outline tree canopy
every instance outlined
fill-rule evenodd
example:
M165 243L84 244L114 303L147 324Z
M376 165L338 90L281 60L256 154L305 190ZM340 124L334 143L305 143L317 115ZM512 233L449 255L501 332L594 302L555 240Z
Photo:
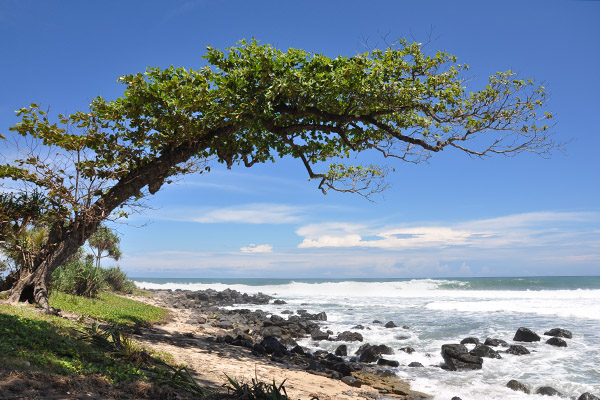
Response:
M315 179L321 191L336 190L360 193L368 197L384 188L387 166L344 162L348 158L375 151L384 157L418 164L448 147L478 158L494 155L510 156L529 151L547 157L556 146L544 121L553 116L543 110L546 99L545 88L508 70L491 75L487 85L479 91L468 91L465 75L468 66L457 63L456 57L441 51L429 56L419 43L399 42L385 49L376 49L350 57L331 57L293 48L284 51L249 40L223 51L208 46L205 67L196 70L179 67L155 68L118 78L126 88L122 97L109 101L97 96L88 110L60 116L56 122L37 103L17 111L21 121L10 130L26 139L27 150L17 141L12 142L24 156L6 157L0 166L1 184L21 193L40 192L49 218L47 244L36 254L36 270L12 289L11 299L15 300L26 287L33 285L36 301L44 298L47 275L75 252L106 219L116 217L181 174L209 172L211 159L230 167L240 164L248 167L287 156L299 159L311 179Z

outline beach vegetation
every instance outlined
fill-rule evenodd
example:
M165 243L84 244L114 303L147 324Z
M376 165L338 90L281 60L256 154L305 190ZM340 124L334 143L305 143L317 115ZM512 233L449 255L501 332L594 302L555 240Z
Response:
M382 159L420 164L443 150L455 150L471 157L512 156L525 152L548 156L561 145L553 142L548 122L552 115L544 110L547 98L545 87L510 70L492 74L483 88L470 91L465 71L469 68L448 52L427 53L421 44L401 40L383 49L375 49L352 56L330 57L300 49L281 50L255 40L243 41L225 51L208 46L205 57L206 66L196 70L181 67L153 68L118 78L125 88L122 96L112 101L97 96L86 110L52 117L46 107L33 103L16 111L19 121L10 129L14 135L5 140L9 149L0 164L0 184L6 189L0 197L0 246L17 252L15 267L3 280L0 291L8 291L10 302L26 301L37 302L49 313L48 285L52 272L69 261L104 222L127 216L144 205L143 200L187 173L208 174L214 161L231 168L239 165L247 167L285 157L296 158L323 193L334 191L356 193L371 198L386 189L386 177L396 166L361 161L360 155L380 155ZM41 235L35 245L23 246L29 231Z

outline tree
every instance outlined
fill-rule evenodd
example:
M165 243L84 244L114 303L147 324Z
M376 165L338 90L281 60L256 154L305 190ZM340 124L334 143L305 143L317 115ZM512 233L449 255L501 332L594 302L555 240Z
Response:
M467 67L456 63L455 56L442 52L427 56L418 43L401 42L382 50L375 50L354 56L333 58L293 48L285 52L253 41L242 41L236 46L223 51L209 47L205 56L208 65L198 70L179 68L150 68L146 72L123 76L119 79L125 86L124 95L116 100L94 99L88 111L62 116L54 123L36 103L17 112L22 120L10 130L31 141L41 141L50 154L57 154L64 167L56 169L57 160L49 161L29 151L24 157L6 160L0 168L0 178L17 183L11 189L23 192L35 188L44 194L53 212L46 244L37 254L33 272L21 275L11 289L10 300L17 301L28 288L37 302L49 309L46 298L46 282L51 272L73 254L105 220L129 212L128 208L182 174L210 172L210 159L226 164L228 168L240 164L247 167L286 156L298 159L323 192L334 190L372 195L385 187L384 179L388 171L385 166L346 164L343 159L373 152L407 162L418 163L447 148L461 151L471 156L512 155L529 151L546 157L556 146L543 122L552 115L541 111L547 98L544 88L509 71L492 74L487 87L468 93L463 75Z
M92 250L96 263L96 268L100 268L100 263L102 258L109 257L117 261L121 258L121 252L119 245L120 239L116 234L107 227L102 225L98 229L98 230L91 235L88 240L88 244Z

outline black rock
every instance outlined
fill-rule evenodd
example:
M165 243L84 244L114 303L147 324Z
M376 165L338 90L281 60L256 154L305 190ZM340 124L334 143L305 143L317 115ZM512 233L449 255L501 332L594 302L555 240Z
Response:
M319 321L327 321L327 316L325 312L321 312L317 314L316 313L315 319Z
M501 355L490 347L485 345L479 344L473 349L469 353L472 355L489 358L502 359Z
M382 354L388 355L393 354L393 350L390 347L383 345L370 346L370 345L363 349L364 350L360 353L359 360L360 362L369 363L374 362L378 360Z
M572 334L573 333L568 330L559 328L554 328L549 331L545 332L544 335L548 336L559 337L563 338L572 339Z
M576 400L600 400L600 397L598 397L588 392L584 393Z
M395 328L398 326L392 321L387 322L384 326L386 328Z
M441 354L448 369L452 371L463 370L473 370L482 368L483 358L469 354L465 346L460 344L444 344L442 347Z
M363 337L360 333L356 332L345 331L341 333L340 333L335 340L338 341L349 341L347 342L357 341L361 342L363 341Z
M303 348L301 346L297 345L291 349L291 352L296 354L303 355L305 354L305 352Z
M281 337L283 334L283 329L277 326L268 326L260 329L260 335L264 337L272 336L275 337Z
M351 328L354 329L364 330L365 328L364 326L359 324L360 325L357 325Z
M404 352L408 354L412 354L415 351L414 348L410 347L402 347L404 348L400 348L399 350Z
M255 343L253 346L253 352L254 352L261 355L267 354L267 352L265 348L262 344L258 343Z
M481 343L480 342L478 338L473 337L469 337L462 340L461 340L460 344L473 344L477 345Z
M543 386L545 387L541 387L536 390L536 394L538 394L548 396L563 396L563 394L553 388L548 386Z
M335 355L340 356L347 356L347 346L345 345L341 345L337 347L335 351Z
M278 315L272 315L270 318L270 320L273 324L274 325L280 326L286 322L286 320L280 316Z
M456 396L455 396L450 400L462 400L460 397Z
M376 319L377 320L373 320L372 323L375 324L381 324L382 322L381 321Z
M315 360L311 360L307 368L307 370L311 371L324 372L325 372L325 368L321 365L321 363Z
M281 314L293 314L293 311L289 310L285 310L281 311Z
M546 341L546 345L547 344L558 347L567 347L567 345L566 341L558 337L552 337Z
M523 355L530 354L529 350L523 346L521 345L511 345L506 351L506 353L516 355Z
M350 364L347 363L343 361L336 363L331 366L331 369L338 372L342 374L342 376L351 376L353 369Z
M526 386L520 382L516 380L510 380L507 384L506 386L511 389L515 391L519 391L523 392L527 394L530 394L530 389Z
M410 336L408 335L396 335L394 338L398 340L405 340L410 339Z
M393 367L397 367L399 366L399 362L394 360L388 360L383 358L379 358L381 359L377 360L377 365Z
M277 299L273 301L273 304L277 305L281 305L288 304L285 301L278 299Z
M408 364L408 367L425 367L419 362L412 362Z
M531 342L540 341L541 337L534 332L527 328L521 327L520 327L515 334L514 338L512 339L515 341L527 342Z
M485 345L489 346L498 347L496 346L508 347L508 343L505 341L501 339L487 338L484 343Z

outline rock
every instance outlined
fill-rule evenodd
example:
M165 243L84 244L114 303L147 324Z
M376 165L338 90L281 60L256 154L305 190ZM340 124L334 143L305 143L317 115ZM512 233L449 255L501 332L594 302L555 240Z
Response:
M477 345L481 343L480 342L478 338L473 337L469 337L462 340L461 340L460 344L473 344Z
M360 325L357 325L351 328L351 329L355 329L364 330L365 328L364 326L359 324Z
M516 380L510 380L507 384L506 386L511 389L515 391L519 391L523 392L527 394L530 394L530 390L527 386Z
M501 355L490 347L482 344L478 344L474 349L469 352L469 354L481 357L500 359L502 358Z
M317 314L315 319L319 321L327 321L327 316L325 312L321 312Z
M483 360L481 357L469 354L465 346L460 344L444 344L442 347L441 354L445 362L448 369L452 371L463 370L473 370L482 368Z
M600 397L598 397L588 392L584 393L576 400L600 400Z
M291 350L292 353L300 355L304 355L305 353L304 348L298 345L295 345Z
M218 321L213 325L216 327L223 329L233 329L233 324L231 321L223 320L222 321Z
M538 394L548 396L562 396L564 395L555 389L549 386L545 386L537 389L535 393Z
M326 340L329 338L329 334L325 332L323 332L319 329L318 328L313 330L310 333L312 340L318 341L321 340Z
M265 351L269 354L285 353L287 351L286 347L282 344L280 343L278 339L272 336L268 336L263 339L260 344L265 348Z
M204 324L208 321L207 320L205 317L201 316L199 316L196 320L197 323L200 324Z
M460 397L456 396L455 396L450 400L462 400Z
M558 337L552 337L546 341L546 345L547 344L558 347L567 347L567 345L566 341Z
M345 331L341 333L340 333L335 340L338 341L345 341L349 342L356 341L362 342L363 341L363 337L360 333L356 332Z
M255 353L259 355L263 355L268 353L267 352L265 348L262 344L259 343L255 343L253 346L253 353Z
M286 321L285 319L278 315L273 315L270 317L270 321L271 321L273 325L280 326L286 323Z
M294 312L290 310L284 310L280 312L282 313L280 314L293 314Z
M395 328L398 326L392 321L387 322L384 326L386 328Z
M289 336L287 335L282 335L280 339L279 339L282 344L288 348L297 346L298 344L296 341Z
M341 345L337 347L335 351L335 355L340 356L347 356L347 346L345 345Z
M548 336L559 337L563 338L572 339L572 332L568 330L560 328L554 328L544 333L544 335Z
M425 367L419 362L412 362L408 364L408 367Z
M511 345L506 351L506 353L516 355L523 355L530 354L529 350L523 346L521 345Z
M374 324L379 324L383 323L379 320L376 319L371 322Z
M520 327L515 334L514 338L512 339L515 341L527 342L531 342L540 341L541 339L539 335L527 328L521 327Z
M393 367L399 367L399 362L394 360L389 360L382 358L381 358L377 360L377 365Z
M345 376L340 380L349 386L356 387L360 388L362 386L361 381L352 376Z
M412 354L415 351L414 348L410 347L402 347L404 348L400 348L399 350L404 352L408 354Z
M285 301L278 299L277 299L273 301L273 304L277 305L281 305L288 304Z
M406 335L396 335L394 338L397 340L405 340L410 339L410 336Z
M504 347L508 347L508 343L505 341L501 339L487 338L484 343L485 345L495 347L500 346Z
M259 332L261 336L265 337L270 336L277 337L281 337L283 334L282 328L281 328L277 326L267 326L269 327L265 327L261 328Z

